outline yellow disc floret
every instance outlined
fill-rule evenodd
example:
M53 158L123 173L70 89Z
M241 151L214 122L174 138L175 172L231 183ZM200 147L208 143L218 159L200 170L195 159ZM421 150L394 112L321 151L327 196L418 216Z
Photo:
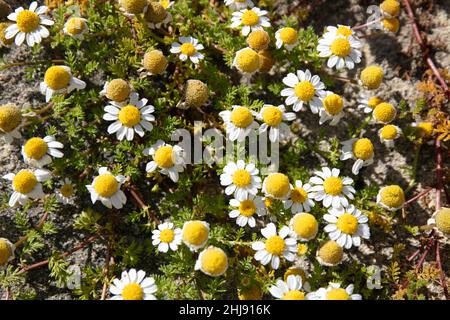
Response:
M18 173L14 177L12 182L14 190L22 194L27 194L31 192L35 187L38 183L38 181L34 173L28 170L23 170Z
M228 259L226 253L222 249L214 247L210 247L202 252L200 260L201 266L201 270L207 274L213 276L218 276L223 274L226 270L228 266Z
M174 166L173 151L173 147L169 145L165 145L157 149L154 155L154 160L159 167L164 168L170 168Z
M13 104L7 104L5 105L1 105L0 108L0 129L5 132L7 132L7 133L12 131L19 126L22 120L22 114L20 108Z
M377 66L368 66L361 72L360 79L364 86L365 86L369 89L377 89L380 85L383 79L384 75L383 69L381 67Z
M168 60L160 50L152 50L146 53L145 54L142 63L144 68L148 71L153 74L159 74L163 73L166 69L168 65Z
M162 4L152 1L151 3L150 1L147 10L145 14L145 18L148 22L155 23L160 23L164 21L166 19L167 15L167 11Z
M181 53L186 55L189 56L193 56L196 52L196 50L193 44L191 43L183 43L180 47Z
M262 72L269 72L275 63L275 61L272 55L269 50L261 50L263 51L259 51L258 54L260 64L259 71Z
M389 186L383 187L380 191L380 201L388 207L393 208L398 208L402 207L405 201L405 197L403 189L400 186L396 185L391 185Z
M379 104L383 102L384 101L380 98L375 96L376 97L373 97L369 98L367 103L368 107L372 108L373 109Z
M365 138L360 138L362 139L359 139L354 142L352 147L354 156L359 159L366 160L370 159L373 156L374 152L374 148L372 143L369 139Z
M160 232L160 236L159 237L161 242L166 243L170 243L174 240L175 234L173 230L171 229L165 229Z
M318 229L318 223L315 217L308 213L302 213L294 216L292 223L292 229L300 238L305 239L310 239L316 236Z
M341 178L332 176L325 179L323 184L325 193L329 194L330 195L336 196L341 194L343 190L343 183Z
M68 87L70 83L71 77L69 71L65 68L61 66L53 66L49 68L48 68L45 74L44 79L45 82L48 87L54 90L60 90Z
M296 30L290 27L284 27L286 28L282 28L279 33L279 36L282 42L289 45L292 45L297 41L298 33Z
M399 30L400 26L400 23L398 19L396 18L384 18L381 22L384 28L389 31L395 33Z
M259 23L259 17L257 13L256 13L252 10L248 10L242 14L242 24L246 26L253 26Z
M276 198L283 198L289 194L290 188L289 180L287 176L281 173L273 173L268 176L265 181L265 188L267 193Z
M350 41L346 39L348 38L336 38L332 43L330 47L330 51L336 56L341 57L345 57L349 55L351 50Z
M348 213L344 213L338 217L338 219L336 223L337 228L342 232L349 235L353 235L357 232L358 228L358 221L356 217Z
M46 142L42 139L37 137L36 137L29 139L25 144L23 150L26 156L31 159L38 160L42 158L46 154L48 150L48 146Z
M139 284L135 283L129 283L122 289L122 293L121 293L123 300L143 300L144 294L144 292L142 288Z
M392 104L384 102L379 104L378 104L373 111L373 117L374 117L376 121L383 123L388 123L394 120L394 119L396 115L396 110L395 108Z
M303 203L307 200L308 196L306 191L302 188L298 187L296 187L291 190L291 200L295 203Z
M331 115L336 115L340 113L342 111L344 104L342 97L334 93L327 96L323 99L323 106L327 112Z
M392 17L398 16L400 12L400 4L398 1L394 0L384 0L380 5L380 9L385 13Z
M241 188L249 186L251 183L251 175L247 170L243 169L238 169L233 173L232 178L233 184Z
M392 125L385 125L385 126L381 128L380 133L381 137L385 140L393 140L397 137L398 133L396 126Z
M121 122L123 126L130 128L131 128L140 123L141 119L141 115L140 111L136 106L132 105L126 105L126 106L120 109L118 116L119 121Z
M265 107L262 113L263 122L270 126L276 127L282 122L283 118L283 112L278 108L274 106L269 106Z
M303 243L299 243L297 246L297 255L300 256L305 255L308 251L308 247L307 245Z
M336 265L342 261L343 255L343 249L336 241L330 240L329 240L319 248L317 255L321 259L323 263L330 265Z
M40 19L38 15L34 12L27 10L23 10L17 14L17 26L20 32L27 33L34 31L38 28L40 23Z
M305 300L305 293L301 291L297 290L291 290L284 294L285 295L281 298L284 300Z
M5 22L1 22L0 25L0 45L3 44L3 45L8 46L14 43L14 38L6 39L5 30L13 23Z
M205 224L200 221L189 221L191 222L187 223L183 229L183 233L182 236L184 241L192 245L199 246L205 242L208 238L209 233L208 229L205 225Z
M326 299L329 300L349 300L350 297L348 293L342 288L334 288L327 292Z
M85 31L86 26L86 22L82 19L77 17L73 17L68 20L66 25L66 29L68 33L73 35L77 35L83 32L84 29Z
M203 81L197 80L192 79L187 81L185 88L185 92L184 94L185 98L185 102L188 106L195 107L200 107L207 103L209 96L209 92L208 87Z
M98 176L95 180L93 187L96 192L99 196L108 198L115 194L118 190L119 188L119 184L114 176L110 174L103 174Z
M139 14L143 12L147 4L147 0L120 0L119 2L121 6L127 13L134 14Z
M421 122L416 125L416 128L420 136L420 137L428 139L432 136L434 131L434 127L432 123L430 122Z
M256 206L252 200L248 199L240 202L239 209L240 216L241 215L246 217L250 217L254 215L256 211Z
M316 91L314 86L313 85L310 81L301 81L294 87L295 95L301 100L305 102L308 102L313 99L314 96Z
M351 28L344 26L339 26L337 29L336 34L341 36L348 37L352 35L353 35L353 30L352 32Z
M253 50L250 48L245 48L247 49L240 50L236 55L235 63L238 69L246 73L252 73L258 70L260 66L260 61L258 53Z
M267 48L269 44L270 40L269 34L265 31L261 29L259 30L255 30L250 33L247 38L246 41L250 48L251 48L255 50L263 50Z
M450 235L450 208L442 207L437 213L435 217L436 225L437 228L443 233L447 235Z
M246 128L251 124L253 123L254 119L254 117L251 112L248 108L239 106L239 107L234 108L232 112L231 113L230 120L236 127L241 128Z
M122 79L114 79L108 83L106 90L106 94L107 98L117 102L122 102L126 100L129 96L131 92L131 89L129 83Z
M60 189L61 194L65 197L68 198L72 196L73 196L74 192L74 186L71 184L64 184Z
M270 237L266 240L265 245L266 249L269 253L273 255L280 256L283 254L285 247L285 243L283 239L279 236L275 235L275 236Z
M12 254L11 249L9 244L6 240L2 239L0 239L0 266L5 265L8 261Z

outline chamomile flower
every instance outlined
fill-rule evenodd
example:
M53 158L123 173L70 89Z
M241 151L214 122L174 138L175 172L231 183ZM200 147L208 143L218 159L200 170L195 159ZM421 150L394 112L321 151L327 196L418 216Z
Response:
M352 187L353 181L350 177L339 177L340 170L336 168L331 169L327 167L323 167L320 171L316 171L315 176L310 179L310 183L312 185L311 191L315 192L314 197L315 201L322 201L323 206L327 208L331 206L334 208L348 207L348 199L354 199L355 189Z
M159 0L158 3L162 5L165 9L167 9L173 6L174 2L175 1L165 0Z
M400 27L400 22L398 18L385 18L381 20L381 29L387 33L397 33Z
M246 42L250 48L257 51L266 50L268 47L270 43L270 37L268 33L262 29L258 29L260 30L255 30L251 32L248 36L246 40Z
M220 182L222 186L226 186L225 190L225 194L228 195L234 194L235 198L241 201L247 199L249 194L253 195L257 194L259 188L261 188L261 178L258 176L259 172L254 163L250 163L246 164L243 160L238 160L236 163L231 161L224 167L223 172L220 176Z
M384 0L379 6L380 9L383 15L389 18L393 18L398 16L400 12L400 4L398 1L394 0Z
M289 126L282 121L293 121L296 117L295 113L290 112L286 112L284 105L275 106L266 104L264 104L258 115L258 119L263 122L259 128L259 134L269 131L269 140L272 142L276 142L289 134L290 130Z
M144 15L144 18L147 22L148 27L152 29L158 29L162 26L165 26L172 21L172 16L162 4L158 2L150 1L148 5L147 9Z
M103 89L99 94L106 96L110 100L114 101L117 104L121 103L121 105L125 104L130 97L133 92L133 89L130 84L126 81L122 79L118 78L119 79L114 79L105 83Z
M14 252L15 250L15 245L5 238L0 238L0 269L5 266L8 262L13 260L15 256Z
M209 225L207 222L196 220L188 221L184 223L182 230L182 239L186 246L188 246L192 251L196 251L201 248L205 246L206 242L208 241L210 229Z
M170 222L165 222L158 225L157 229L152 231L152 245L157 246L157 250L164 253L168 252L169 248L173 251L177 250L182 241L182 230L179 228L174 228L174 224Z
M20 127L22 123L23 118L22 113L20 108L13 104L7 104L3 105L0 105L0 138L4 140L8 144L12 143L14 139L19 139L22 137L20 131Z
M378 130L378 134L381 142L383 143L390 148L393 148L395 139L399 138L402 133L402 130L397 126L390 124L383 126L382 128Z
M304 71L298 70L296 74L290 73L282 79L284 84L289 87L282 90L281 92L281 96L287 97L285 101L285 105L293 105L293 110L296 112L302 110L304 104L309 104L310 108L313 113L318 113L322 103L321 99L325 96L326 92L324 91L325 85L320 80L319 76L310 74L312 73L308 70Z
M264 179L262 189L267 199L269 197L271 198L283 200L287 198L290 194L291 190L291 186L289 182L289 178L285 175L281 173L271 173Z
M146 277L146 273L142 270L136 271L135 269L131 269L128 271L123 271L121 275L121 280L115 278L110 286L110 293L113 295L110 300L156 300L156 298L153 294L157 292L157 287L155 281L153 277Z
M358 175L360 170L364 166L368 166L374 163L374 147L372 143L369 139L365 138L354 138L341 142L342 146L340 160L345 160L352 159L356 160L353 165L352 170L352 174Z
M368 224L368 217L364 215L355 206L351 205L345 208L330 208L327 215L326 213L323 217L328 223L323 230L329 234L330 239L336 241L341 246L349 250L353 246L358 247L361 243L361 238L366 239L370 239L370 230Z
M361 95L360 96L358 102L358 109L363 110L363 112L367 114L372 113L376 106L381 103L384 102L381 98L365 93Z
M194 268L195 270L199 270L208 275L213 277L217 277L223 275L226 271L228 267L228 258L225 252L221 248L210 246L203 250L199 255Z
M242 74L249 76L258 71L261 65L261 60L259 54L254 50L248 47L240 50L236 52L233 62L233 66L237 68Z
M253 250L257 251L254 256L255 260L260 261L264 266L271 262L271 267L274 269L278 269L280 264L280 259L283 258L289 261L293 261L295 258L295 254L297 250L297 241L289 236L290 234L290 230L288 226L283 226L277 235L276 225L270 222L265 228L261 229L261 233L266 239L264 242L260 241L254 242L252 245Z
M130 17L130 18L135 16L146 12L148 5L148 1L146 0L118 0L120 6L120 10L124 13L125 16Z
M142 62L143 70L145 70L148 76L149 75L158 75L163 73L167 68L168 64L168 60L160 50L151 50L147 52L146 52L143 58Z
M229 7L233 10L239 10L247 8L251 8L255 6L251 0L225 0L225 5Z
M266 10L262 10L256 7L253 7L249 9L244 9L237 12L233 12L232 17L232 24L229 26L232 28L236 28L242 26L241 32L243 36L247 36L251 31L261 29L264 27L270 27L270 23L268 17L266 16L268 12Z
M0 22L0 47L4 46L7 47L13 44L14 43L14 39L13 38L9 39L6 38L6 29L13 24L9 22Z
M230 218L236 218L236 224L244 228L247 224L253 228L257 225L256 224L255 214L260 217L266 215L266 209L263 201L261 197L249 194L244 200L232 199L230 200L229 205L234 208L229 214Z
M281 280L277 280L276 285L272 285L269 289L269 291L273 297L282 300L306 300L306 296L305 292L302 287L302 277L294 275L289 275L286 281Z
M153 156L153 160L146 164L146 171L150 173L154 171L159 168L159 171L163 174L168 175L173 182L177 182L179 178L179 173L184 171L185 166L186 166L183 149L179 145L172 146L168 144L161 140L159 140L149 148L144 150L144 154Z
M371 90L378 89L384 77L384 73L382 68L380 67L375 65L371 65L363 69L360 75L360 79L359 80L362 85L369 90Z
M62 181L60 181L60 187L56 192L56 197L59 202L63 204L74 204L75 187L71 180L67 178L66 178Z
M329 283L329 286L326 288L321 288L314 292L307 294L307 299L312 300L361 300L362 296L358 294L353 294L354 289L354 285L350 285L345 288L341 288L341 284L337 283Z
M43 138L35 137L28 139L22 147L21 152L24 159L24 162L35 167L40 168L44 167L52 162L52 157L59 158L63 158L63 153L58 149L62 149L64 147L62 143L56 141L54 136L47 136Z
M315 238L317 234L318 230L318 222L314 216L308 213L297 213L290 221L289 225L292 231L292 235L296 237L299 241L308 241Z
M326 29L325 33L323 34L323 38L329 38L334 39L338 37L346 37L344 38L352 37L356 39L357 38L355 34L355 33L350 26L347 26L338 24L336 28L336 26L327 26Z
M339 36L335 38L328 37L320 39L317 48L320 57L324 57L328 58L327 65L330 68L336 67L337 70L342 69L346 67L349 69L353 69L356 64L361 62L361 51L359 50L362 46L361 42L352 37Z
M9 14L7 18L15 23L9 26L5 31L5 38L10 39L15 38L15 44L20 47L26 39L27 45L31 47L41 42L43 38L47 38L50 34L48 29L44 26L51 26L55 23L44 15L48 9L46 6L38 6L38 2L33 1L30 5L28 10L21 7L17 8L13 13Z
M16 174L11 173L3 176L3 178L12 182L12 186L13 192L10 198L9 202L9 206L14 207L18 203L21 205L25 205L29 198L34 199L42 199L45 195L43 191L41 182L48 180L51 176L50 172L41 169L31 170L27 169L23 169Z
M318 262L322 265L327 266L335 266L341 263L344 255L343 251L343 247L339 245L336 241L330 240L320 245L316 253L316 258Z
M436 229L438 233L443 235L447 237L450 237L450 208L442 207L440 210L435 212L429 220L428 218L427 224L431 226Z
M419 137L427 140L432 138L434 133L434 126L432 122L426 121L416 121L418 122L414 122L411 124L414 129L415 127L415 130L418 136Z
M85 36L83 35L89 31L89 30L86 19L78 17L70 17L65 24L63 29L64 33L74 38L79 39L81 39Z
M200 60L205 57L199 51L204 49L203 45L199 43L196 38L188 37L179 37L179 42L173 42L171 46L170 52L172 53L179 54L180 60L185 61L189 58L194 64L198 64Z
M291 211L293 214L301 212L309 212L315 204L313 200L313 194L311 191L311 185L307 183L303 184L302 180L295 180L295 187L291 186L290 194L288 199L284 201L284 208L287 209L291 208Z
M395 119L397 112L396 108L391 104L386 102L382 102L375 107L372 113L373 120L377 123L381 123L386 124L391 122Z
M79 90L85 89L87 83L73 76L70 68L66 66L57 65L59 66L53 66L47 69L45 73L44 80L40 84L40 90L42 94L46 96L46 102L49 102L53 95L58 94L69 93L76 89Z
M289 51L293 49L294 47L298 45L298 32L294 28L288 27L284 27L276 31L275 35L276 41L276 46L278 49L282 47L283 46Z
M403 207L405 201L405 197L403 189L397 185L390 185L381 188L378 193L376 200L377 204L381 206L390 211L395 211Z
M320 125L329 120L331 120L330 125L332 126L336 125L339 121L344 115L343 111L344 105L344 101L342 97L330 91L328 91L326 95L322 101L322 107L320 107L319 112L320 119L319 122Z
M115 176L111 173L110 173L106 167L100 167L98 176L94 177L92 184L86 186L91 195L91 201L95 204L98 200L102 202L103 205L110 209L113 207L117 209L121 209L126 202L126 197L124 193L120 188L123 183L124 183L126 178L122 175Z
M233 105L231 111L229 110L223 111L218 114L223 119L228 137L232 142L236 140L240 142L244 141L247 136L253 131L259 127L259 126L254 119L257 115L255 112L244 106Z
M144 98L139 101L139 95L134 92L130 95L129 101L126 105L112 101L104 109L105 113L102 118L107 121L113 121L112 125L109 125L107 130L109 134L116 134L117 139L121 141L125 138L129 141L134 140L135 133L142 137L143 137L146 131L150 131L154 128L151 122L155 121L155 117L152 114L155 110L153 105L147 105L148 100Z

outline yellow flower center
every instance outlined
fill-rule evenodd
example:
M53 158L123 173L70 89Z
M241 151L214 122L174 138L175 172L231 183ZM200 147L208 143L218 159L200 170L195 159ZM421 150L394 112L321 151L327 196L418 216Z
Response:
M227 258L226 254L221 249L217 248L208 248L203 252L201 260L201 266L203 271L213 276L218 275L224 273L228 265Z
M345 26L339 26L336 33L338 34L336 35L342 35L340 36L348 37L352 35L353 33L353 31L349 28Z
M331 115L336 115L342 111L344 103L342 97L336 94L331 94L326 97L325 97L323 101L323 105L326 111Z
M305 300L305 296L304 292L297 290L290 290L284 295L282 299L285 300Z
M22 10L17 16L17 26L20 31L26 33L32 32L38 28L40 23L40 19L38 15L35 13L31 11L27 10Z
M398 208L402 206L405 201L405 198L403 190L397 185L390 185L392 186L387 186L381 189L380 195L380 199L382 203L391 208Z
M144 292L142 288L139 284L135 283L130 283L124 287L121 294L123 298L123 300L143 300L144 294Z
M22 120L22 115L20 109L16 106L12 104L8 104L0 106L0 129L7 133L12 131L18 126L19 126Z
M166 70L168 63L168 61L161 51L157 50L153 50L148 52L144 55L143 61L143 65L145 69L149 71L153 74L160 74Z
M439 211L438 211L435 217L436 225L439 230L445 234L448 235L450 234L450 208L446 208L444 207Z
M247 171L244 169L239 169L235 171L232 177L233 184L241 188L250 185L251 181L251 174Z
M345 38L336 38L332 43L330 47L331 52L336 56L341 57L345 57L349 55L351 50L350 42Z
M184 100L185 104L190 107L200 107L207 103L209 96L209 90L207 85L203 82L198 80L191 79L186 82Z
M376 97L371 97L368 101L367 105L369 105L367 106L373 109L379 104L383 102L384 101L380 98Z
M160 232L160 241L166 243L171 243L174 239L175 234L173 230L171 229L165 229Z
M373 115L376 120L380 122L385 123L391 122L395 118L396 114L396 110L392 104L383 102L383 103L378 104L375 108L373 112Z
M423 122L418 124L417 124L416 128L417 128L421 137L425 138L429 138L432 136L434 129L433 124L430 122Z
M249 126L249 125L253 123L254 118L252 114L248 108L244 107L236 107L231 113L230 121L237 127L240 128L245 128Z
M241 202L240 203L239 210L240 214L246 217L250 217L254 215L256 211L256 206L252 200L248 200L248 199Z
M253 26L259 23L259 17L254 11L250 10L245 11L242 16L242 21L243 25L248 26Z
M263 50L258 52L259 62L260 63L259 70L261 72L269 72L273 66L275 62L275 60L269 50Z
M0 22L0 47L3 43L4 46L8 46L14 43L14 38L8 39L6 39L5 31L8 27L12 25L12 23L8 22Z
M270 40L270 38L267 32L263 30L256 30L251 32L248 36L246 41L249 46L253 49L258 50L262 50L267 48L269 44Z
M297 245L297 255L301 256L306 254L308 250L308 246L305 244L301 243Z
M127 127L131 128L140 123L141 119L141 114L139 109L135 106L131 105L128 105L120 109L118 116L119 121L126 127Z
M66 25L67 32L70 34L75 35L82 33L86 26L86 22L82 19L80 18L74 17L69 19Z
M236 64L240 70L247 73L251 73L257 71L260 66L260 59L258 53L253 50L249 48L247 49L242 50L237 54L236 59Z
M159 5L160 3L163 7L163 8L167 9L168 8L170 4L170 0L159 0Z
M15 176L12 183L13 183L14 190L22 194L27 194L31 192L38 183L38 181L35 175L31 171L27 170L23 170L16 174Z
M310 81L302 81L297 84L296 85L294 89L296 96L301 100L305 102L308 102L313 99L314 96L316 91L313 85Z
M365 85L367 88L372 89L376 89L379 87L384 76L383 70L381 67L375 66L369 66L364 69L361 73L360 79L364 86Z
M160 168L170 168L174 166L173 153L173 147L168 145L164 146L162 146L156 150L154 157L154 160Z
M147 4L147 0L120 0L120 4L124 10L128 13L133 14L138 14L143 12L145 7Z
M397 18L393 18L389 19L390 18L386 18L382 20L382 24L385 29L391 32L395 33L399 30L400 24L399 20Z
M207 228L202 222L198 221L192 221L185 225L183 232L183 240L188 243L194 245L198 246L205 242L207 240L208 236L209 233Z
M41 159L46 154L48 150L48 145L43 139L36 137L30 139L25 143L24 148L24 153L25 153L27 157L32 159L37 160Z
M271 195L276 198L282 198L286 196L289 192L290 189L289 180L287 176L281 173L273 173L275 174L270 174L266 179L265 187L267 192Z
M264 200L264 204L268 209L273 203L273 199L269 197L265 197Z
M358 226L358 221L356 217L348 213L345 213L338 217L338 219L336 225L339 230L346 234L351 235L355 234L357 232Z
M283 239L279 236L272 236L267 239L265 243L266 249L269 253L273 255L280 256L283 254L285 248L285 244L284 239Z
M342 260L343 256L343 248L337 244L337 242L330 240L321 246L318 252L318 256L326 263L334 265L338 264Z
M326 298L328 300L349 300L350 297L346 291L342 288L334 288L336 289L332 289L327 293Z
M341 194L343 189L343 184L342 180L338 177L330 177L325 179L323 184L325 193L329 194L330 195L336 196Z
M106 94L107 98L117 102L122 102L126 100L129 96L131 92L131 89L129 85L125 80L121 79L114 79L108 83L106 90Z
M60 90L65 88L69 85L71 78L71 76L67 69L61 66L53 66L49 68L48 68L45 74L44 79L47 86L54 90Z
M370 159L373 155L374 151L374 148L372 143L369 139L365 138L363 138L358 140L353 143L353 153L355 157L359 159L366 160Z
M114 176L110 174L103 174L98 176L95 180L93 188L97 193L99 195L103 197L110 197L115 194L118 190L119 188L119 184Z
M381 10L391 16L398 16L400 12L400 4L398 1L394 0L384 0L380 5Z
M193 56L196 52L196 50L193 44L191 43L183 43L180 48L182 54L184 54L188 56Z
M277 126L282 122L283 118L283 112L278 108L273 106L269 106L264 108L264 110L262 114L263 120L267 125L275 127Z
M297 187L291 190L291 200L295 203L303 203L307 200L308 196L306 191L303 188Z
M387 125L383 127L380 132L381 137L386 140L392 140L396 138L398 133L397 130L397 128L393 125Z
M295 29L288 27L281 29L279 35L283 43L290 45L294 44L297 40L298 33L297 32Z
M0 239L0 266L5 265L8 261L11 255L11 252L10 247L6 241L2 239Z
M163 22L164 20L167 16L167 11L165 7L161 4L157 2L149 2L149 4L147 10L145 14L145 19L149 22L155 23L155 24Z
M318 223L315 217L312 215L308 213L303 213L305 214L300 214L295 216L293 219L292 228L297 235L304 239L308 239L314 237L317 232L318 228Z
M74 192L74 188L72 184L64 184L60 189L61 194L65 197L68 198L72 196L73 196Z

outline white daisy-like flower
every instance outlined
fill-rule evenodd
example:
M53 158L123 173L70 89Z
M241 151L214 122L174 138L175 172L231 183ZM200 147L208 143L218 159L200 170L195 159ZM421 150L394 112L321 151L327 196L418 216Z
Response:
M293 214L301 212L309 212L315 204L313 200L315 194L311 190L311 185L307 183L305 184L300 180L295 180L295 187L291 186L291 190L290 195L288 199L284 201L284 208L287 209L291 208L291 211Z
M284 200L288 198L290 194L291 190L291 185L288 178L285 174L277 172L271 173L264 179L262 189L263 193L265 194L266 200L271 198L275 199Z
M235 208L229 214L230 218L236 219L236 224L244 228L247 224L253 228L257 225L256 224L255 214L260 217L266 215L266 209L263 201L261 197L248 194L247 198L243 200L233 199L230 200L229 205Z
M347 207L349 204L348 199L354 199L354 193L356 192L352 185L354 181L348 177L339 177L340 170L336 168L331 169L327 167L322 167L321 171L315 171L315 176L310 179L310 184L312 184L311 190L315 193L313 198L317 201L322 201L323 206L327 208L331 206L335 208Z
M251 31L263 29L263 27L270 27L270 22L268 17L266 15L269 13L265 10L262 10L256 7L248 9L244 9L237 12L233 12L231 20L232 20L231 28L236 28L242 25L242 29L241 31L243 36L247 36Z
M158 29L163 26L165 27L168 23L172 22L172 16L164 6L168 4L164 4L152 1L150 2L144 17L146 21L149 28L154 29Z
M370 230L368 224L368 217L354 206L351 205L345 208L330 208L327 214L323 215L324 220L328 222L327 226L325 226L324 231L328 233L331 240L336 241L341 246L349 250L353 246L358 247L361 243L361 238L366 239L370 239Z
M432 227L436 233L440 236L450 237L450 208L444 207L443 207L439 210L434 212L432 216L427 221L427 225Z
M225 124L226 131L228 138L232 141L236 140L240 142L244 141L247 136L254 130L258 128L259 126L254 119L257 114L253 111L248 108L243 106L233 105L231 110L222 111L218 114L223 120Z
M302 110L304 104L309 104L310 108L313 113L318 113L321 106L322 108L322 99L326 93L324 84L320 80L319 76L310 74L312 73L308 70L304 71L298 70L296 74L290 73L282 80L285 85L289 87L282 90L280 96L287 97L284 104L289 105L293 105L293 110L296 112Z
M182 231L182 239L186 246L192 251L197 251L205 246L209 238L210 227L208 223L204 221L195 220L193 221L186 221L183 226Z
M17 106L13 104L7 104L3 105L0 105L0 139L4 141L5 143L10 144L12 143L14 139L21 139L20 127L22 126L23 115L22 114L21 109Z
M257 117L263 122L259 128L259 134L269 131L269 138L272 143L278 141L289 134L290 130L289 126L282 121L293 121L296 117L295 113L290 112L286 112L285 106L283 105L276 106L265 104L260 111Z
M334 39L338 37L345 37L347 38L351 36L355 38L357 38L355 33L350 26L347 26L338 24L336 28L336 26L327 26L326 31L323 35L323 38L330 38Z
M171 46L170 52L172 53L179 54L180 60L185 61L189 58L194 64L198 64L200 60L205 56L198 51L205 49L203 45L199 43L197 39L192 37L179 37L179 42L173 42Z
M396 185L390 185L380 188L379 192L378 192L376 200L377 204L386 209L390 211L394 211L398 210L402 208L405 202L405 195L403 190L400 186Z
M121 275L121 280L115 278L110 286L110 293L113 295L110 300L156 300L156 298L153 294L157 292L157 287L155 281L153 277L146 277L146 273L142 270L136 271L135 269L131 269L128 271L123 271Z
M288 27L284 27L276 31L275 35L276 41L276 46L278 49L282 47L283 46L289 51L293 49L294 47L298 45L298 33L294 28Z
M38 2L34 1L30 4L28 11L22 7L17 8L13 13L9 14L7 18L12 21L16 22L5 29L5 39L11 39L15 37L15 44L20 47L26 39L27 45L31 47L41 42L43 38L47 38L50 34L48 29L44 26L51 26L55 23L44 15L48 9L46 6L38 6Z
M12 182L12 186L13 192L10 198L9 202L9 206L14 207L18 203L21 205L25 205L29 198L34 199L42 199L45 195L43 191L41 182L48 180L51 176L50 172L45 170L40 169L32 170L26 169L22 169L17 174L11 173L3 176L3 178Z
M230 9L235 10L239 10L247 8L253 8L254 6L253 2L250 0L225 0L225 5L230 7Z
M146 172L152 172L159 168L159 171L163 174L168 175L173 182L177 182L179 178L179 172L183 172L186 165L186 162L184 156L184 150L178 145L172 146L168 144L161 140L159 140L149 148L145 149L142 153L153 156L153 160L146 164Z
M320 125L329 120L331 120L330 123L331 126L335 126L340 120L344 115L343 108L344 110L344 101L342 97L328 90L326 94L322 101L322 106L319 110L319 114L320 118L319 123Z
M59 158L63 158L63 153L59 149L64 148L63 144L57 141L54 136L47 136L43 138L35 137L31 138L22 146L21 151L25 163L26 163L35 167L40 168L44 167L52 162L52 157Z
M60 187L56 192L56 197L59 202L66 205L69 204L73 204L74 202L75 189L73 184L70 179L66 178L62 181L60 181Z
M367 114L372 113L376 106L384 101L380 98L367 93L362 93L364 94L361 94L358 100L358 109L363 110L363 112Z
M321 288L314 292L307 294L307 299L312 300L361 300L362 296L359 294L353 294L354 288L354 284L350 285L345 288L341 288L341 284L337 283L329 283L329 286L326 288Z
M234 194L235 198L241 201L247 199L249 194L256 195L258 191L261 187L261 178L258 176L259 172L254 163L250 163L246 164L243 160L238 160L236 163L231 161L224 167L223 172L220 176L220 182L222 186L226 186L225 191L225 195L230 195Z
M86 88L86 83L83 81L73 76L70 68L66 66L59 65L57 66L53 66L47 69L45 73L44 80L40 84L40 90L42 94L46 96L46 102L50 101L53 95L58 94L69 93L76 89L81 90Z
M0 238L0 270L1 270L5 267L8 262L12 261L15 257L15 252L14 254L15 249L15 245L5 238Z
M150 131L154 128L151 122L156 120L152 113L156 110L153 105L147 105L148 100L145 98L139 100L139 95L134 92L130 95L130 99L127 105L125 105L111 101L104 109L105 113L102 118L107 121L114 121L108 128L107 130L109 134L116 134L117 139L121 141L125 138L129 141L134 140L135 133L142 137L143 137L146 131Z
M364 166L368 166L374 163L374 147L370 139L364 138L354 138L341 142L342 146L340 160L354 159L355 161L352 168L352 173L358 176L360 169Z
M260 54L256 51L249 47L246 47L236 52L235 56L233 60L233 66L235 67L248 78L253 74L258 71L259 71L262 64L262 60Z
M289 225L292 232L292 236L298 240L305 242L313 239L316 237L318 230L318 224L319 226L317 219L313 215L309 213L302 212L296 214L290 221Z
M328 58L327 66L330 68L336 67L338 70L346 67L349 69L353 69L356 64L361 62L361 58L362 54L360 50L359 50L362 46L361 42L357 40L351 36L349 37L339 36L335 38L328 37L320 39L317 48L320 57L324 57Z
M87 19L86 19L79 17L72 17L67 20L67 21L64 26L63 31L66 34L74 38L79 39L83 39L84 36L89 30L87 23Z
M214 277L218 277L224 274L228 267L228 258L224 250L220 248L212 246L210 246L203 250L199 255L194 268L195 270L199 270L208 275Z
M182 241L182 232L180 228L174 228L174 224L170 222L165 222L158 225L158 228L152 231L152 245L157 246L157 250L164 253L168 252L169 248L173 251L177 250Z
M106 167L100 167L99 172L99 176L94 177L92 184L86 186L91 195L91 200L94 205L96 201L100 200L104 206L111 209L113 207L117 209L121 209L126 202L126 197L124 193L120 188L126 179L123 175L119 175L115 176L111 173L110 173Z
M114 101L116 104L120 104L122 106L126 104L130 98L130 97L134 92L131 84L126 81L122 79L118 78L119 79L114 79L105 83L100 95L106 96L110 100Z
M302 290L303 282L301 276L295 275L289 275L286 281L281 280L277 280L276 285L272 285L269 289L269 291L273 297L282 300L306 300L305 290Z
M378 134L381 142L385 144L387 147L392 148L394 147L394 141L402 135L402 131L398 126L390 124L384 126L378 130Z
M254 256L255 260L260 261L263 265L267 265L270 261L272 269L278 269L280 264L280 258L284 258L288 261L294 261L297 250L297 242L295 238L290 237L290 228L286 226L283 226L278 233L274 223L269 223L265 228L261 229L261 233L266 239L264 242L260 241L255 242L251 245L253 250L257 251Z

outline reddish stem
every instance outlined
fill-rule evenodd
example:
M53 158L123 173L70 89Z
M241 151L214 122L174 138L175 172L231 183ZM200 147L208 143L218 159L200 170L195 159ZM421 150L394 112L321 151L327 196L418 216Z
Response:
M43 216L41 218L38 223L34 228L36 230L40 230L43 226L49 215L48 211L47 213L46 211ZM17 247L19 246L28 239L28 235L26 235L22 237L14 244L16 248Z
M155 214L150 211L148 206L144 203L144 201L140 195L137 189L132 185L130 185L128 189L132 197L138 206L143 210L147 211L150 219L159 225L160 221L156 216Z
M446 300L449 300L449 295L446 280L445 274L443 270L441 261L440 252L440 245L438 241L436 241L436 263L440 272L440 283L443 289Z
M436 157L436 211L439 211L441 208L441 191L443 188L442 175L443 177L442 166L442 156L441 141L437 136L435 141Z
M429 187L417 195L410 199L404 203L404 207L406 207L410 205L412 203L416 201L424 196L430 192L430 191L434 189L431 187Z

